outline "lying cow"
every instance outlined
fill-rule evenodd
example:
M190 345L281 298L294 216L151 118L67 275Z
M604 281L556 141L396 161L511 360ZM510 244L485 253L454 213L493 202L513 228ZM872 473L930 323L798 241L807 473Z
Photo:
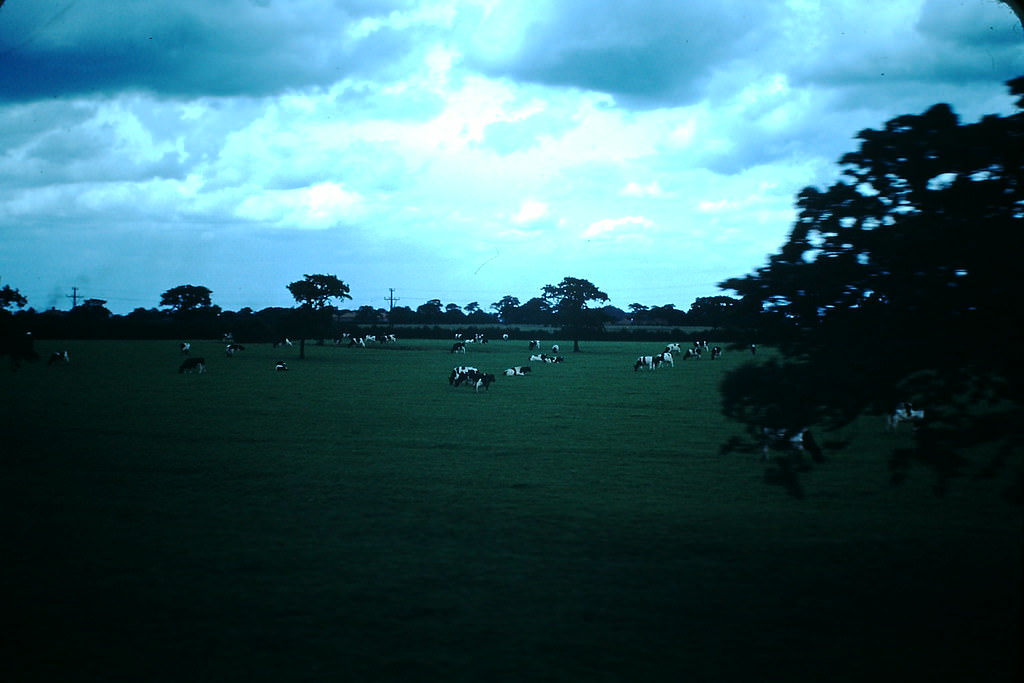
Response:
M192 357L187 359L179 366L178 373L180 374L197 372L199 374L205 373L206 369L205 359L201 357Z
M58 363L62 363L66 364L69 363L69 354L67 350L61 351L55 351L50 355L47 365L51 366Z
M226 346L226 357L232 357L238 351L245 351L245 346L235 343L231 343Z
M531 368L528 366L514 366L516 367L509 368L504 371L505 376L524 376L532 372Z
M275 371L288 371L289 369L285 361L278 361L275 366Z

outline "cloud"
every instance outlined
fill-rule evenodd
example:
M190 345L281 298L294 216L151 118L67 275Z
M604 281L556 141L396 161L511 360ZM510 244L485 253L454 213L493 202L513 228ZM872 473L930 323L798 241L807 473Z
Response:
M405 2L327 3L310 0L259 4L245 0L224 0L216 3L166 0L127 3L116 7L102 0L79 0L54 7L52 3L9 3L2 9L5 28L0 35L0 51L6 66L0 73L0 100L17 100L118 91L145 91L180 96L265 95L314 87L326 87L343 77L393 75L403 72L406 59L417 59L419 42L409 38L420 30L438 30L451 18L441 11L418 11Z
M129 305L155 305L162 290L186 282L209 286L222 307L292 305L284 286L307 272L332 272L353 285L354 305L381 304L387 286L408 299L446 297L495 301L506 294L529 298L545 283L570 275L591 279L616 299L685 302L715 293L715 283L754 269L782 243L794 220L794 196L806 185L832 182L840 155L854 149L857 131L947 100L963 117L1014 111L1002 81L1024 72L1020 23L995 0L905 0L889 3L787 1L782 3L578 0L260 1L151 0L114 7L100 0L55 3L5 2L0 16L0 275L35 301L81 277L119 312Z
M582 232L581 236L586 239L605 238L620 238L646 235L650 229L654 227L654 222L641 216L628 216L614 219L603 219L593 222Z
M467 52L467 63L485 73L553 86L570 87L607 93L642 107L693 102L699 95L702 83L716 66L738 53L755 48L760 41L757 29L771 15L770 5L727 0L710 5L661 0L630 4L613 0L575 0L534 3L528 13L516 0L501 0L490 5Z

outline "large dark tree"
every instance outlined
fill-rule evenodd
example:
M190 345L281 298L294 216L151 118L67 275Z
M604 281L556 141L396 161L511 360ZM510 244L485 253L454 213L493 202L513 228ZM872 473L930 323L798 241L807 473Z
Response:
M23 308L27 304L27 300L17 289L13 289L8 285L0 289L0 311L5 310L11 307Z
M173 313L186 313L200 309L211 307L211 290L202 286L182 285L167 290L161 296L160 307L170 307Z
M988 116L973 124L962 124L948 105L940 104L919 115L905 115L888 122L883 129L861 131L859 150L841 157L841 178L828 189L805 188L798 197L799 215L786 244L756 273L724 282L721 287L739 292L746 306L762 310L759 341L777 345L783 354L778 362L742 368L731 374L723 384L725 413L753 425L818 421L832 427L844 426L861 415L886 413L905 400L926 411L926 421L916 433L915 455L938 467L944 477L954 473L965 448L989 442L1002 457L1020 453L1023 419L1019 299L1024 279L1019 261L1024 241L1024 115ZM1019 96L1024 79L1017 79L1009 84Z
M300 306L294 323L298 329L300 340L300 358L305 358L305 341L307 337L325 338L331 331L331 309L328 305L332 299L342 300L351 299L349 286L334 275L316 274L306 274L302 280L291 283L286 287Z
M587 304L591 301L602 303L607 302L609 297L588 280L569 277L565 277L558 285L545 285L542 289L544 299L550 304L555 320L561 323L566 334L573 338L573 352L580 352L579 339L588 333L602 330L605 318L602 311L588 308Z

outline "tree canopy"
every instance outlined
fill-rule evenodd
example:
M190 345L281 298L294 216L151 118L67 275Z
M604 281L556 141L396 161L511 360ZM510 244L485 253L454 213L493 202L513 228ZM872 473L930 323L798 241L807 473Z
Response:
M181 285L165 291L161 296L160 307L170 307L174 313L183 313L211 307L211 298L212 292L207 286Z
M957 448L997 441L1007 449L1020 449L1022 387L1018 302L1024 278L1017 260L1024 242L1024 114L988 116L973 124L962 124L948 105L938 104L921 114L896 117L879 130L862 130L859 149L840 158L841 177L827 189L805 188L798 197L798 217L786 243L756 273L720 283L741 295L745 310L760 310L760 342L778 345L784 357L778 362L740 369L725 380L725 412L754 426L788 420L823 421L833 428L847 424L862 414L885 413L906 400L927 411L928 420L917 432L917 455L951 474ZM1024 91L1024 78L1009 82L1014 95Z
M543 298L550 306L554 318L562 324L566 332L573 340L575 353L579 351L579 338L589 330L600 330L603 326L604 316L601 311L588 309L587 303L591 301L602 303L609 301L609 296L587 280L566 276L558 285L546 285L542 288Z
M302 306L317 310L324 309L332 299L344 300L351 299L349 286L334 275L316 274L306 274L302 280L291 283L286 286L295 300Z

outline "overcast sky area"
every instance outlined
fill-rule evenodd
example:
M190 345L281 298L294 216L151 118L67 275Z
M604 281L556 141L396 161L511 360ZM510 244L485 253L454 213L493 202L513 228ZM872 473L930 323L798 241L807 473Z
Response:
M673 304L685 311L697 297L727 294L716 283L752 272L783 244L793 223L795 195L806 185L825 187L838 177L838 157L855 149L857 132L947 101L965 122L1015 111L1004 81L1024 74L1024 32L1011 9L995 0L547 0L77 0L8 0L0 6L0 284L19 289L34 309L70 308L73 286L81 297L104 299L115 314L158 307L161 293L183 283L211 288L213 303L229 310L296 305L285 286L309 273L335 274L351 287L351 306L386 307L390 287L400 305L415 308L430 299L485 308L508 294L525 301L566 276L588 279L608 294L614 306Z

